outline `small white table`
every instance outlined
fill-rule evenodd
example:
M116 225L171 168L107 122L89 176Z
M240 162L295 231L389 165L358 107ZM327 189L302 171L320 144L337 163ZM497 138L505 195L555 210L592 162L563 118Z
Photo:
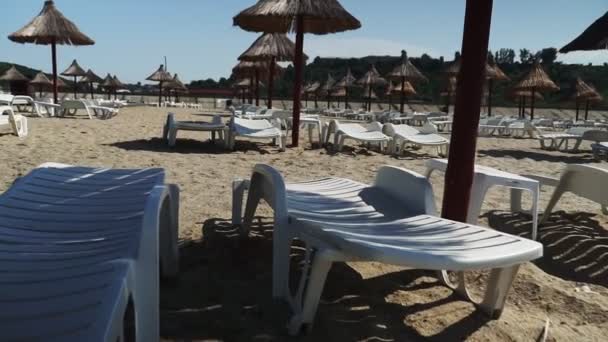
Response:
M484 198L486 193L489 188L496 185L508 187L512 189L511 196L513 202L515 192L518 193L522 190L530 191L532 195L532 206L531 213L533 221L532 234L532 239L536 241L538 222L538 204L540 189L539 181L515 174L506 172L489 167L479 165L475 165L474 177L467 217L467 223L473 224L477 224ZM447 168L448 163L446 159L432 159L426 162L426 177L429 178L434 170L445 172ZM512 203L512 208L521 209L519 202L516 206Z

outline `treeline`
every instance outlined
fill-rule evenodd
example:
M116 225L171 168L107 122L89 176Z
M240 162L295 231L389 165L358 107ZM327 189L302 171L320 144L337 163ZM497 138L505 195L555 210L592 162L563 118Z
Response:
M504 48L491 53L499 67L510 77L511 81L503 82L495 82L493 103L497 105L513 104L507 96L513 86L527 74L536 59L540 59L545 70L556 84L562 89L558 92L544 93L545 99L538 104L556 107L568 107L573 105L572 96L574 92L574 83L577 77L581 77L585 81L594 85L602 95L608 95L608 65L601 66L570 64L564 64L557 61L558 54L556 48L548 48L533 52L527 49L522 49L518 51ZM337 81L345 75L347 68L351 69L355 77L361 77L374 64L382 76L387 75L401 60L401 56L371 56L360 58L315 58L305 69L305 84L317 81L323 84L329 73ZM444 90L446 82L445 68L458 56L457 52L454 57L446 61L444 57L434 58L425 53L419 57L410 58L413 64L430 80L426 83L413 84L419 96L412 97L411 101L433 102L438 104L441 100L440 93ZM293 87L294 71L293 66L288 66L279 80L275 81L275 94L280 97L290 98ZM213 89L230 87L236 80L232 75L229 79L223 78L218 82L211 79L192 82L189 87L196 88L208 88ZM352 97L359 98L363 95L362 90L354 88L351 92ZM378 97L384 97L386 87L379 87L375 90Z

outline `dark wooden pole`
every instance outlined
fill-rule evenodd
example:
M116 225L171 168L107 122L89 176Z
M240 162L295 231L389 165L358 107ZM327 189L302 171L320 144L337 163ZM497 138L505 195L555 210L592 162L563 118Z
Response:
M447 96L447 100L446 104L447 112L445 113L449 114L449 112L451 101L452 94L449 86L448 84Z
M531 105L530 120L534 120L534 116L535 102L535 96L536 90L533 86L531 95L532 95L531 101Z
M370 83L369 87L368 100L368 112L371 112L372 102L372 86Z
M93 101L94 96L93 91L93 82L89 82L89 85L91 98Z
M463 36L461 73L458 79L453 129L449 154L449 160L446 172L442 217L457 221L466 222L474 173L476 150L476 144L483 91L483 87L492 14L493 0L467 0Z
M349 87L347 86L345 86L345 109L349 108L348 107L349 93Z
M492 115L492 95L493 81L494 80L490 79L488 81L488 95L487 102L488 112L488 116L491 117Z
M272 57L269 68L270 72L268 82L268 108L272 110L272 98L273 88L274 78L275 66L276 58Z
M252 73L250 76L249 97L249 104L253 104L254 90L254 86L255 82L254 80L254 76Z
M405 94L404 90L406 78L402 76L401 80L400 105L400 113L404 113Z
M584 119L587 120L588 120L589 107L590 103L588 99L586 100L585 113Z
M390 91L388 95L389 101L389 111L392 111L392 107L393 103L392 104L393 97L391 92Z
M41 84L39 87L39 97L42 98L43 94L42 96L43 91L43 87Z
M293 120L292 143L292 147L298 147L299 141L300 114L301 100L301 92L303 80L303 69L304 65L303 54L304 32L304 19L302 15L298 15L296 18L296 48L294 61L295 69L294 91L293 96Z
M77 76L73 76L74 78L74 90L73 88L74 93L74 97L75 101L77 98Z
M52 59L53 79L53 87L54 103L58 105L58 95L57 74L57 64L56 47L56 43L53 39L53 42L51 43L52 55Z
M255 102L256 106L259 106L260 95L259 90L259 79L260 77L259 72L259 68L256 67L255 70L255 98L256 96Z
M159 84L159 108L161 107L162 103L162 89L163 81L160 81Z
M578 121L579 119L579 111L580 103L578 97L576 100L576 110L575 121Z
M524 119L525 119L525 114L526 116L525 112L526 104L526 98L525 96L521 97L523 98L522 105L522 111L521 118Z

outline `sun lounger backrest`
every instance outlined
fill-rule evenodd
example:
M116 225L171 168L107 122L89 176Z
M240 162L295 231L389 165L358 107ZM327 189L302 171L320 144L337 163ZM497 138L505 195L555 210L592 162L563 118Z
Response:
M80 100L67 100L62 102L62 109L85 109L88 107L87 106L84 101Z
M600 130L590 130L583 133L582 138L583 140L592 141L596 142L596 143L608 141L608 131Z
M586 132L590 130L591 130L591 128L585 127L570 127L566 132L566 133L574 135L581 135L581 136Z
M401 168L390 166L382 166L378 172L373 186L381 189L399 201L401 206L409 211L407 215L421 215L423 214L436 215L436 211L432 187L427 179L421 175Z
M565 191L571 192L579 196L598 203L604 206L608 206L608 191L606 191L605 186L608 182L608 169L604 169L596 166L577 164L569 164L561 177L559 186Z
M0 94L0 105L4 104L5 105L9 105L12 103L14 96L10 94Z

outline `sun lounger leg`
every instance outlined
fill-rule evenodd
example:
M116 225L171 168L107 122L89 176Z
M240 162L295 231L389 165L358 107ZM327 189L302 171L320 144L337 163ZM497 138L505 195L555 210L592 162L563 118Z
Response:
M487 185L483 184L480 185L474 184L471 193L469 208L468 207L467 223L472 224L477 224L478 220L480 214L484 199L486 193L488 188Z
M303 305L301 312L295 312L289 323L289 334L293 336L298 334L304 326L307 331L311 329L325 283L327 275L333 263L328 252L321 250L314 253L309 279L304 279L301 285L300 291L304 291ZM302 277L306 277L306 274L302 274ZM304 272L308 271L305 266Z
M170 213L161 213L161 217L168 217L170 221L166 224L160 227L160 236L159 243L162 273L161 276L164 278L173 278L177 276L179 271L179 251L178 246L179 224L179 200L180 196L179 187L175 185L169 185L169 195L167 199L169 207Z
M552 196L545 210L541 219L540 224L544 224L550 216L555 206L565 191L561 185L561 184L556 187Z
M243 216L242 208L244 193L249 187L249 180L238 179L233 181L232 186L232 224L236 226L242 224L242 214Z
M519 264L513 266L492 270L486 288L486 292L483 300L481 304L479 304L480 309L493 319L498 319L502 314L508 294L519 268Z
M170 147L174 147L176 144L177 133L177 129L175 127L171 126L169 129L168 138L168 146Z

